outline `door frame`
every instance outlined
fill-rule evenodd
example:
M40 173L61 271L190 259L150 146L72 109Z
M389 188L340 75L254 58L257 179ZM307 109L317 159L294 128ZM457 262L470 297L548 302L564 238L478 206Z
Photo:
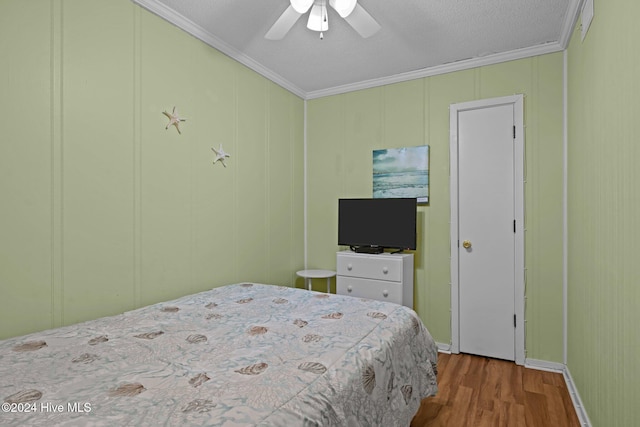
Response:
M459 353L460 344L459 313L459 255L457 250L459 246L458 213L458 120L460 112L503 105L513 105L515 133L514 144L514 214L516 222L514 256L515 254L514 305L516 318L515 335L515 363L519 365L525 365L525 278L524 251L524 181L525 177L524 144L524 113L523 104L524 98L522 94L510 96L459 103L450 105L450 238L451 274L451 353Z

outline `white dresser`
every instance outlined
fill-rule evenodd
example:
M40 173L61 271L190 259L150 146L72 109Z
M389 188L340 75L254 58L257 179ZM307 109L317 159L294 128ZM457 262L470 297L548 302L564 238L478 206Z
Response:
M365 254L348 251L337 252L336 294L387 301L403 305L413 309L413 287L414 265L413 254L391 254L387 253L381 254Z

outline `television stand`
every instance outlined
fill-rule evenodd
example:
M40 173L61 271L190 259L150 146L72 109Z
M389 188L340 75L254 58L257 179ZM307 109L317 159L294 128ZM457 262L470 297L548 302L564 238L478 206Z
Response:
M357 253L374 254L380 254L384 252L384 247L376 246L356 246L351 248L352 251Z
M355 253L351 251L342 251L337 253L336 262L337 269L336 284L336 294L391 302L404 305L413 309L414 271L414 254L373 254Z

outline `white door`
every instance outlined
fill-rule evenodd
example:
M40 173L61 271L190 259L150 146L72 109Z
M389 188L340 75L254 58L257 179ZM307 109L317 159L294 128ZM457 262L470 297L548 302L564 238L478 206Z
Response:
M516 301L518 226L517 219L519 215L516 169L516 112L514 102L491 102L469 105L456 109L457 181L457 198L457 217L452 227L457 225L457 239L451 250L456 252L457 267L459 351L468 353L516 361Z

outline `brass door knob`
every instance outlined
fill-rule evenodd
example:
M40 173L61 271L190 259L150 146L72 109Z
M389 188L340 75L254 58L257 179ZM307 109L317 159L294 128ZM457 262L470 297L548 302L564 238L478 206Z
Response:
M463 242L463 246L465 249L469 249L472 245L470 241L468 240L464 240Z

